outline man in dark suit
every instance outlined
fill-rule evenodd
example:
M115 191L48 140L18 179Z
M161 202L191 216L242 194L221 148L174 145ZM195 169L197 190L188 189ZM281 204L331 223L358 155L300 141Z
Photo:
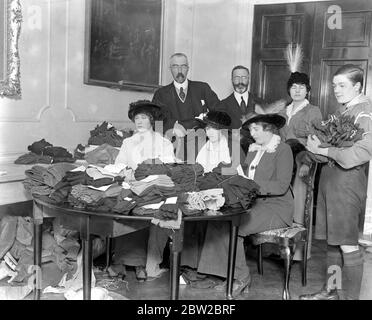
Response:
M166 106L168 113L167 118L163 124L165 132L170 135L169 129L172 129L171 133L175 135L179 138L183 138L188 134L187 130L195 128L198 124L195 117L210 110L213 110L219 101L217 94L211 88L207 83L198 81L192 81L186 78L189 68L187 56L183 53L175 53L170 58L170 68L174 81L168 85L158 89L154 94L152 101ZM186 154L183 154L181 158L186 159ZM184 150L186 152L186 142ZM194 149L195 156L196 154Z
M241 122L242 117L248 113L253 112L258 112L256 106L258 105L262 106L265 102L263 100L255 96L248 91L249 83L249 78L250 74L248 68L241 65L233 67L231 76L232 84L234 92L226 98L221 101L217 106L218 111L223 111L229 114L229 115L232 120L231 125L231 129L238 129L241 127L242 121Z

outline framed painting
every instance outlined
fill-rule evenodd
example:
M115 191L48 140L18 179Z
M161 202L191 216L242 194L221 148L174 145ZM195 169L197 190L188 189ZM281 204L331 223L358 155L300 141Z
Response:
M21 29L21 24L22 18L20 0L2 0L0 3L0 97L4 97L16 99L21 98L20 73L20 60L18 48L18 42Z
M130 90L153 91L160 86L160 80L162 45L162 16L163 0L86 0L86 23L84 79L84 84Z

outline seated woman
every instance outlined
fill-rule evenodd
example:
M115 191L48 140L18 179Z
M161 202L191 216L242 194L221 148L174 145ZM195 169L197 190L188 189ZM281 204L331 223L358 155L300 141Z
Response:
M245 174L249 179L253 179L260 187L260 196L251 209L242 215L237 247L235 270L235 278L233 286L233 295L236 296L250 287L251 279L249 271L245 258L243 243L243 238L251 234L292 225L293 215L293 198L290 191L290 184L293 166L293 157L290 147L281 141L277 131L285 125L285 118L277 114L252 114L243 125L243 129L249 129L251 134L255 141L249 148L245 163L247 167ZM229 224L209 221L197 271L204 274L226 277L229 242ZM217 285L215 289L221 291L226 289L226 281L221 285Z
M210 172L221 162L228 164L231 163L231 167L225 168L228 173L230 168L235 175L236 169L244 159L245 155L240 146L240 141L232 138L228 133L231 120L230 116L226 112L213 111L209 111L203 119L196 119L200 122L200 127L205 129L208 140L200 150L196 158L196 162L202 165L205 173ZM151 226L150 231L150 236L148 244L148 252L146 268L149 277L157 277L165 271L158 266L163 261L163 251L168 239L168 231L156 226ZM203 237L205 225L200 223L189 223L185 225L184 247L181 257L181 265L186 265L192 268L197 268L197 253L195 253L195 248L201 246L200 242Z
M172 143L154 130L155 121L160 121L164 120L162 110L160 106L144 99L131 104L128 112L128 116L134 123L136 128L134 133L131 137L124 139L119 153L114 164L122 163L135 170L139 164L145 160L158 158L165 163L174 162L175 158L174 156ZM148 229L143 229L116 239L115 244L114 265L110 267L109 273L114 276L121 273L125 275L125 265L131 266L135 266L136 272L136 276L139 281L144 281L147 277L145 269L146 261L146 251L148 235Z

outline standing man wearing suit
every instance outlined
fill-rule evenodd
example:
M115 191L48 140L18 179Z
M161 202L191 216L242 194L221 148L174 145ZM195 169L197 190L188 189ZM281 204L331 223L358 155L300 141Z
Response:
M158 89L154 94L152 101L166 106L169 112L167 119L164 124L164 132L170 129L179 138L184 138L187 134L187 130L195 128L198 124L195 117L210 110L213 110L219 101L217 94L211 88L207 83L198 81L192 81L187 78L189 67L187 56L183 53L175 53L170 58L170 68L174 81L168 85ZM182 158L186 161L186 152ZM186 142L184 145L184 151L186 151ZM194 150L195 156L198 152Z
M242 122L242 117L247 114L253 112L257 112L256 105L262 106L264 104L263 100L256 97L248 91L249 83L249 78L250 74L248 68L241 65L233 67L231 75L232 84L234 92L220 102L216 108L220 111L224 111L229 114L229 115L232 120L231 125L231 129L237 129L241 128Z

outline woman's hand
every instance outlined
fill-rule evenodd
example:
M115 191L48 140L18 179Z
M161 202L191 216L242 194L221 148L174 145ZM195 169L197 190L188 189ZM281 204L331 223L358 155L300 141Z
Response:
M321 143L321 142L317 136L313 135L309 135L307 140L307 144L306 146L307 150L315 154L318 154L326 156L328 155L328 148L321 148L319 147Z

